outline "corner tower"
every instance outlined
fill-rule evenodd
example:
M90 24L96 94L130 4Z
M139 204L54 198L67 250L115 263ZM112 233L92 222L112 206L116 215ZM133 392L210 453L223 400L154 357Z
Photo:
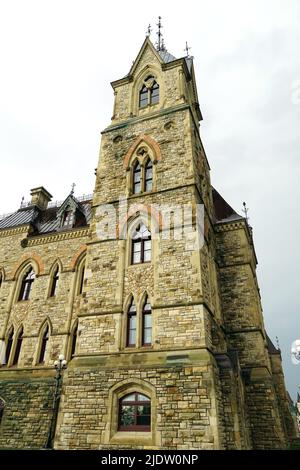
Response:
M246 221L234 211L212 187L210 182L209 167L200 137L199 124L202 118L198 98L192 58L186 57L177 59L165 50L157 51L147 37L128 75L111 83L114 90L114 108L111 124L103 131L93 199L93 212L87 244L85 277L78 317L78 348L66 372L56 443L56 448L101 448L232 449L251 448L250 421L258 399L250 386L248 391L255 398L247 401L245 383L241 370L238 351L241 346L227 334L226 327L232 328L226 285L235 293L243 318L245 300L252 296L234 282L239 276L227 276L226 266L220 273L219 265L242 254L254 258L252 241ZM266 340L261 313L258 307L255 273L246 285L253 296L252 308L255 312L249 320L250 330L254 329L260 349L264 351ZM223 237L223 225L231 233L236 230L242 242L228 248ZM275 409L273 418L265 422L275 428L280 416ZM266 353L255 366L268 367ZM266 393L274 393L271 382ZM280 435L276 442L277 448L283 441ZM195 214L202 214L202 225ZM244 342L245 335L243 331L239 337ZM243 274L237 261L236 270Z

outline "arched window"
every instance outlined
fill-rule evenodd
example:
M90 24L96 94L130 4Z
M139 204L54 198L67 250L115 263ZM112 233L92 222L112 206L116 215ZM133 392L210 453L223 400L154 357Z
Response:
M151 261L151 233L143 223L138 225L132 237L132 264L142 263Z
M12 363L12 365L17 365L18 363L21 350L23 339L23 327L22 327L18 335L17 339L16 346Z
M150 398L145 395L138 392L134 392L125 396L119 400L119 419L118 419L120 431L150 431L151 427L151 402Z
M78 324L76 323L75 327L73 329L71 336L71 344L70 359L72 359L74 357L76 349L77 338L78 330Z
M4 401L0 398L0 426L1 424L3 417L5 405Z
M59 279L59 267L57 266L54 271L52 276L50 292L50 297L54 297L56 294L57 287Z
M40 350L38 360L38 364L43 364L45 361L47 346L47 345L49 338L49 325L47 324L44 330L43 330L41 342L40 346Z
M152 343L152 319L151 304L150 304L148 296L147 296L143 307L142 318L142 345L144 346L151 345Z
M14 329L12 328L8 336L6 344L5 361L6 364L10 363L9 362L10 357L12 349L14 333Z
M145 168L145 181L144 186L145 186L144 190L147 192L152 190L153 174L153 165L151 159L149 158L146 163Z
M81 295L83 291L84 276L85 272L85 263L84 263L80 266L79 270L78 287L78 295Z
M141 192L141 169L138 159L133 166L133 194L137 194Z
M136 346L137 326L137 316L136 307L134 301L133 297L127 314L127 336L126 345L129 347L134 347Z
M31 266L28 271L24 274L22 281L18 299L20 301L29 299L31 290L32 289L32 285L35 279L35 273L32 268Z
M159 86L154 77L152 76L148 76L144 81L139 93L139 107L142 108L147 107L145 106L150 105L157 104L159 101Z

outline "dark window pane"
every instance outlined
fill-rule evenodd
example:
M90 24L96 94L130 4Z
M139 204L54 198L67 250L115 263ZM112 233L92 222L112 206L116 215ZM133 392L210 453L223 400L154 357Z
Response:
M148 90L146 86L143 86L140 92L139 97L139 108L147 106L148 102Z
M23 329L22 329L19 334L17 339L17 343L14 356L12 365L17 365L18 363L21 350L23 339Z
M137 426L150 426L151 422L151 418L150 415L140 416L138 414L137 419Z
M9 361L12 347L13 341L14 331L12 330L8 338L6 346L6 352L5 363L7 364Z
M151 104L155 104L159 102L159 86L155 81L152 87L150 92L151 98Z

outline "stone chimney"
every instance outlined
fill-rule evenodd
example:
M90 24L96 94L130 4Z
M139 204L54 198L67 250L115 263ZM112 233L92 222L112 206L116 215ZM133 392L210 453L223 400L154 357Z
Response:
M31 200L31 204L38 207L39 209L43 210L47 209L48 204L51 200L52 199L52 195L43 187L39 187L31 189L31 194L32 198Z

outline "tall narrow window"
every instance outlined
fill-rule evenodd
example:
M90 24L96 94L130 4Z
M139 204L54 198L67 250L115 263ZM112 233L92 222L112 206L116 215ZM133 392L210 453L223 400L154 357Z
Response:
M58 265L55 269L55 270L52 277L50 293L50 297L54 297L56 295L57 287L59 279L59 268Z
M133 167L133 194L137 194L141 192L141 169L140 165L138 161L136 161Z
M151 305L147 296L143 309L142 316L142 345L144 346L151 345L152 343L152 318Z
M139 93L139 107L142 108L146 107L148 105L153 105L158 103L159 101L159 86L154 77L152 76L148 76L144 81Z
M7 337L6 348L5 359L5 363L8 364L9 362L10 357L13 343L14 331L13 329L12 329L9 334L8 339Z
M23 329L22 327L18 335L17 340L16 347L13 359L12 365L17 365L18 363L21 350L23 339Z
M120 399L119 404L119 431L150 431L151 425L151 401L149 397L138 392L134 392L127 395Z
M3 417L5 405L4 401L0 398L0 426L1 424Z
M30 266L30 268L25 274L23 278L21 286L18 301L24 300L28 300L30 296L31 288L32 290L32 285L35 279L35 274L32 268Z
M45 361L46 352L48 340L49 340L49 326L47 325L43 333L43 334L40 347L40 351L38 361L39 364L43 364Z
M136 229L134 234L132 238L132 264L142 263L151 261L151 233L147 228L142 222Z
M78 295L81 295L83 291L84 276L85 272L85 265L83 264L79 271L79 276L78 291Z
M146 106L147 106L148 102L148 90L146 86L147 85L143 85L142 89L140 90L139 97L139 107L142 108Z
M148 159L145 166L145 190L146 192L152 190L153 172L153 167L151 159Z
M127 318L127 340L126 342L128 347L135 347L136 343L136 309L135 305L134 300L133 298L132 301L128 311Z
M2 273L0 273L0 290L2 285L3 280Z
M78 329L78 325L76 324L75 328L73 330L71 340L71 351L70 358L73 358L75 354L76 348L77 339Z
M151 104L155 104L159 102L159 86L155 80L150 90L150 102Z

